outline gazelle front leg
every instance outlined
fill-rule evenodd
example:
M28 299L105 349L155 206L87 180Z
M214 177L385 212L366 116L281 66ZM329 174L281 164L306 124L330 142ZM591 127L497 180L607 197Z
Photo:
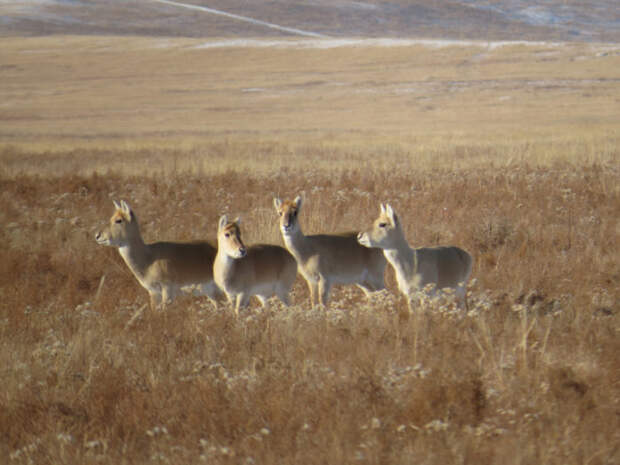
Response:
M307 284L309 289L311 305L311 308L314 308L317 303L316 302L318 298L318 282L314 281L307 280Z
M267 307L266 306L267 301L267 297L262 295L257 294L256 296L260 303L263 308Z
M238 318L239 314L239 309L244 308L248 305L250 299L250 295L244 293L240 293L236 295L235 314Z
M318 283L319 301L319 305L327 309L327 304L330 290L331 286L328 280L323 276L321 276Z
M241 306L242 298L243 297L242 294L237 294L235 298L234 307L235 316L238 317L239 315L239 310Z
M231 308L236 314L237 312L237 296L233 294L226 292L225 294L228 302Z
M150 302L150 306L153 311L157 310L160 304L160 294L157 292L153 291L149 291Z
M413 297L411 296L406 296L407 303L409 314L413 314L415 309L414 310L415 305L413 302Z
M176 295L176 293L173 287L168 285L162 285L161 288L161 306L162 310L170 303L172 302Z

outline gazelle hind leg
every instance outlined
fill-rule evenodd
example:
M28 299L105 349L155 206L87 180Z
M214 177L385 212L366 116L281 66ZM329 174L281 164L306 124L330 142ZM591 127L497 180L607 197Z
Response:
M369 286L367 282L362 283L364 284L356 284L358 288L360 288L364 293L367 298L370 298L372 294L371 293L375 290L370 286Z
M385 289L385 286L383 277L379 278L376 276L369 275L362 283L358 283L357 286L364 291L367 298L371 297L372 293Z
M250 299L251 296L250 295L245 293L241 293L240 295L239 293L238 300L239 308L244 308L248 306Z
M201 293L207 296L209 300L216 310L218 308L218 304L223 301L225 297L225 293L220 290L214 282L206 284L201 285Z
M467 299L467 288L463 285L459 285L456 289L455 296L456 294L456 300L458 307L465 310L465 311L469 311Z
M287 307L291 305L290 300L289 294L290 290L285 286L281 285L276 288L275 293L281 302Z
M384 273L383 273L379 275L378 274L372 275L370 276L370 280L368 281L373 291L380 291L385 289L385 280Z

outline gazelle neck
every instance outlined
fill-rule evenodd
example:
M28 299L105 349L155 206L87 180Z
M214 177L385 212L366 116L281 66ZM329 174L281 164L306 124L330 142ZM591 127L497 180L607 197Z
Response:
M227 254L222 248L218 246L218 251L216 255L215 261L224 266L228 268L235 263L236 259Z
M292 250L296 250L303 246L303 244L305 237L299 225L298 226L290 231L282 232L283 239L287 247Z
M386 259L394 269L399 289L405 294L409 294L410 280L417 272L417 258L415 249L410 247L403 234L390 248L385 248L383 251Z
M126 245L119 247L119 253L131 270L137 275L143 275L147 266L151 260L149 247L144 242L139 232L130 237Z
M384 255L389 263L393 266L396 270L401 269L404 271L414 271L415 267L415 250L408 246L401 248L394 248L384 249Z

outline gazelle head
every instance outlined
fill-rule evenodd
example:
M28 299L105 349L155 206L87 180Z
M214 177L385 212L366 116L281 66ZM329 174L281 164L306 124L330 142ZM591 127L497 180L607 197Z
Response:
M357 238L359 243L366 247L372 248L372 247L385 249L390 248L399 240L402 234L397 215L389 204L380 204L381 209L379 217L374 221L372 226L369 230L359 233Z
M282 201L278 198L274 198L274 206L279 215L279 223L282 234L289 235L298 230L299 230L298 215L301 208L302 202L301 196L297 196L293 201Z
M113 200L115 211L111 218L108 226L101 231L96 233L95 239L98 244L103 245L117 247L123 247L129 245L132 239L140 236L138 221L135 215L128 204L122 200L120 204Z
M217 237L218 241L218 250L220 250L230 257L236 259L242 258L246 256L247 250L241 238L240 226L240 219L238 218L231 222L229 222L226 215L220 217L218 225L218 233Z

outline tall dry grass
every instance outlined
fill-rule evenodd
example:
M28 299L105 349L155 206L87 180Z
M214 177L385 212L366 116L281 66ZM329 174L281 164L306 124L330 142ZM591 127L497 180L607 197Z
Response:
M620 462L619 358L620 270L617 253L620 240L620 190L617 145L592 146L594 157L533 163L526 146L514 146L512 162L495 162L483 148L470 147L462 156L489 161L466 167L456 148L440 163L423 164L386 145L386 165L365 164L347 149L312 147L289 156L306 162L301 170L282 163L282 146L257 145L264 169L256 174L240 160L236 169L209 170L199 154L179 153L198 165L161 176L116 174L39 176L5 172L0 179L0 350L3 384L0 400L0 455L6 463L375 463L490 463L607 464ZM377 215L379 202L389 201L402 216L410 241L417 246L451 242L470 251L476 260L467 313L438 302L410 317L389 271L388 290L368 302L357 288L337 288L329 311L310 310L306 285L298 278L291 307L251 308L236 319L228 307L213 309L206 300L182 298L164 312L147 311L148 296L126 269L116 250L96 245L93 232L112 214L112 199L126 199L136 211L147 241L215 236L218 215L228 213L243 216L245 241L281 243L271 197L302 193L307 197L301 220L307 232L361 229ZM214 161L238 156L238 144L224 145ZM336 171L314 162L304 153L338 161ZM135 152L134 166L161 153ZM7 147L3 155L17 160L20 152ZM100 154L84 151L84 164ZM127 153L110 152L110 157L127 158Z

